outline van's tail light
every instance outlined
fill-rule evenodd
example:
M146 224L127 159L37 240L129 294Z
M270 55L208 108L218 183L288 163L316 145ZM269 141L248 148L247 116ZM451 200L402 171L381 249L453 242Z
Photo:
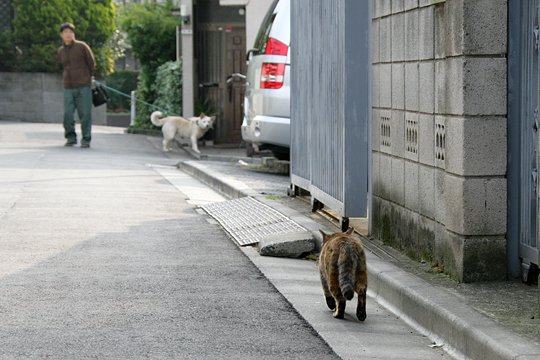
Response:
M284 81L285 65L284 63L263 63L261 71L261 79L260 88L265 89L278 89L282 87Z
M268 55L276 55L287 56L289 47L285 44L273 38L269 38L269 39L266 45L265 54Z

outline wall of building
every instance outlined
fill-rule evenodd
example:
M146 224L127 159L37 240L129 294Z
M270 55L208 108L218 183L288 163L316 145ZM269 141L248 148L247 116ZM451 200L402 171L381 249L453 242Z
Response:
M61 76L56 74L38 73L0 73L0 120L15 120L36 122L57 123L63 123L63 85ZM93 107L92 114L93 124L100 125L106 124L106 106L104 105L97 108Z
M220 6L245 6L246 38L246 46L248 50L252 48L260 26L270 6L275 0L219 0Z
M389 244L401 249L414 258L430 261L460 281L501 279L506 277L506 94L507 0L374 0L372 28L373 50L373 234Z

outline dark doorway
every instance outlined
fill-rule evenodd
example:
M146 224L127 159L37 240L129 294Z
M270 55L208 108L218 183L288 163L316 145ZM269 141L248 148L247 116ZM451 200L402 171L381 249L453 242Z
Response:
M216 144L241 144L241 125L243 117L242 107L244 91L244 84L242 80L234 78L228 85L227 78L234 73L246 73L245 55L246 49L245 19L242 7L230 6L219 6L219 0L199 0L195 9L197 22L195 31L196 83L198 87L195 99L195 112L206 112L217 117L214 130L211 135Z

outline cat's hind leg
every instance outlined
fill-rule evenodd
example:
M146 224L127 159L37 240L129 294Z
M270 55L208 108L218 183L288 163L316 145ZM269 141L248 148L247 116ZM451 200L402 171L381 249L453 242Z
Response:
M364 288L358 292L358 303L356 313L358 320L363 321L365 320L367 316L366 311L366 294L367 290L368 289Z
M342 319L344 318L346 303L346 301L343 297L341 300L338 300L338 305L336 311L335 311L333 316L338 319Z
M338 279L338 275L337 277L335 273L330 275L330 280L328 285L330 292L333 296L337 305L333 316L338 319L343 319L345 313L346 299L342 296L341 290Z
M362 263L360 271L357 274L357 279L355 283L355 291L358 295L358 303L356 313L358 320L363 321L367 318L366 309L366 300L368 281L368 277L366 269L365 260Z
M320 273L320 277L323 290L325 297L326 303L328 307L333 312L336 308L336 303L334 298L330 292L329 287L328 289L328 284L325 277L323 275L321 271Z

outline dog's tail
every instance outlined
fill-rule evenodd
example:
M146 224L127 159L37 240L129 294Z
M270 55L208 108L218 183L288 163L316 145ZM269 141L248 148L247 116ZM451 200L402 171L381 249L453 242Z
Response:
M163 119L160 118L163 116L162 112L158 111L156 111L151 114L151 122L156 126L162 126L164 123Z

